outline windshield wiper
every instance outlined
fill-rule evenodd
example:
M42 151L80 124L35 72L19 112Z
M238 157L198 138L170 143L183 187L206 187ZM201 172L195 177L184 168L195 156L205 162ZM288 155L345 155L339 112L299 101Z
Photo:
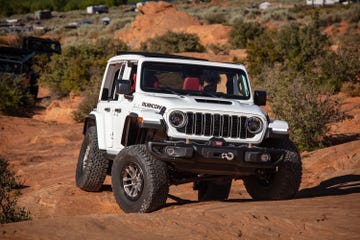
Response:
M201 95L213 97L217 97L216 93L207 91L202 91L201 93L203 94Z
M186 93L182 90L175 89L171 88L161 88L158 90L162 90L167 92L170 93L180 96Z
M236 99L236 96L227 94L225 94L227 93L217 92L213 94L217 97L219 97L229 99L231 99L235 97Z

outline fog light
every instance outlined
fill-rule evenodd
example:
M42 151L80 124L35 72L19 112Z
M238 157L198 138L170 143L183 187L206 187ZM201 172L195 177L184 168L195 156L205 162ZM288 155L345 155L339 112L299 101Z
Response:
M264 154L261 154L260 158L262 162L267 162L271 160L271 158L270 154L266 153L262 153Z

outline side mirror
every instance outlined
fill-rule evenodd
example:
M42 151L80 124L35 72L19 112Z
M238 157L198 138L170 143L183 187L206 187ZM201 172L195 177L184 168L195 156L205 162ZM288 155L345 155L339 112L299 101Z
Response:
M256 90L254 93L254 103L259 106L265 106L266 104L267 95L266 91Z
M116 93L118 94L122 94L127 95L131 94L131 90L130 81L128 80L118 80L117 83Z

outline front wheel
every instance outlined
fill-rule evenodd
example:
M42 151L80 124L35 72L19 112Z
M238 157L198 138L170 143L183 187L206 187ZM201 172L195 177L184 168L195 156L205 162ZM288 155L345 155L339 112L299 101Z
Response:
M93 126L88 128L84 137L79 156L76 171L76 182L77 186L83 190L91 192L95 192L100 190L107 174L108 164L109 166L108 160L104 156L103 152L98 148L98 142L96 128L97 127Z
M286 150L286 152L283 160L278 167L277 171L273 170L265 170L259 171L258 175L254 175L246 177L243 179L245 187L247 191L254 200L280 200L293 198L296 194L300 186L302 173L302 168L301 159L296 147L289 139L269 139L263 146Z
M165 205L169 189L167 169L166 163L155 159L150 155L148 153L144 145L134 145L125 148L117 155L113 162L111 176L112 174L112 188L117 202L122 210L128 213L145 213L154 211L160 209Z

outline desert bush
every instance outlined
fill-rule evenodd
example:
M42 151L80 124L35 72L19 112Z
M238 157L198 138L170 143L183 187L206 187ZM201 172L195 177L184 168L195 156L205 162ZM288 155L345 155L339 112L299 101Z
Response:
M249 40L253 40L264 32L264 28L261 27L258 23L252 22L244 22L244 21L240 19L235 22L232 27L229 38L229 41L233 48L245 48Z
M269 66L269 67L274 66L275 62L280 62L282 58L278 50L276 42L276 32L272 31L266 31L258 37L253 40L248 42L246 47L247 53L247 59L249 71L251 75L255 77L261 73L264 67Z
M336 52L331 51L327 53L325 57L320 60L321 74L319 79L321 84L327 89L333 89L338 92L341 88L343 83L349 82L356 83L360 77L360 50L358 47L360 43L360 36L357 34L356 34L343 38Z
M84 96L78 107L73 113L73 119L78 122L83 122L85 118L96 106L98 102L100 83L101 82L97 82L92 86L91 86L81 94Z
M220 12L217 12L213 13L209 13L204 16L205 22L208 24L222 24L226 23L226 17L225 13Z
M126 26L133 21L133 17L120 17L122 18L112 20L108 26L106 28L106 32L113 33L122 29Z
M215 44L211 44L207 46L207 50L208 49L216 55L228 55L230 51L230 47L226 44L220 45Z
M319 67L319 58L323 58L329 46L329 42L327 36L321 33L319 23L319 17L317 12L314 13L312 23L304 26L297 24L291 24L282 28L276 32L272 32L266 31L254 39L249 41L247 45L247 48L249 67L251 74L259 74L264 66L273 66L277 63L284 65L288 69L294 69L301 72L307 71L310 67L315 69Z
M19 208L17 205L17 199L20 194L21 193L17 190L21 185L17 182L17 178L14 172L10 169L9 164L6 160L0 157L0 224L30 220L30 213L23 208Z
M93 84L95 80L100 82L103 71L105 68L107 59L112 56L116 55L118 51L127 50L126 44L120 41L114 41L111 39L100 39L95 43L80 43L77 45L64 48L61 55L54 55L51 60L46 66L40 78L40 82L44 85L50 87L57 96L66 96L72 91L81 91L85 90L87 86Z
M264 14L264 16L262 16L262 21L285 21L294 20L294 18L291 13L293 13L288 9L278 9L270 11L269 11Z
M339 109L340 105L337 100L332 97L330 93L326 95L322 94L320 87L311 80L311 76L302 75L297 72L285 71L278 67L267 70L265 74L267 79L264 84L269 93L271 110L277 118L285 120L289 123L291 133L290 136L292 139L301 150L311 150L322 146L326 135L329 131L328 124L342 119L343 115Z
M150 52L169 53L190 52L204 52L205 48L199 41L199 37L195 34L181 33L177 33L169 31L161 36L155 38L149 39L141 44L140 50Z
M348 10L347 9L346 15L346 19L351 23L359 23L360 21L360 3L356 3L358 4L352 4Z
M347 82L343 84L342 83L341 92L343 92L349 96L351 97L355 97L360 96L360 82Z
M26 87L23 82L22 76L9 73L0 73L0 113L11 114L18 114L24 111L19 111L25 109L33 105L34 101L34 97L30 95L29 91Z
M326 27L336 23L340 23L342 19L341 17L342 17L341 15L331 12L331 13L324 15L321 16L320 20L320 24L322 27Z

